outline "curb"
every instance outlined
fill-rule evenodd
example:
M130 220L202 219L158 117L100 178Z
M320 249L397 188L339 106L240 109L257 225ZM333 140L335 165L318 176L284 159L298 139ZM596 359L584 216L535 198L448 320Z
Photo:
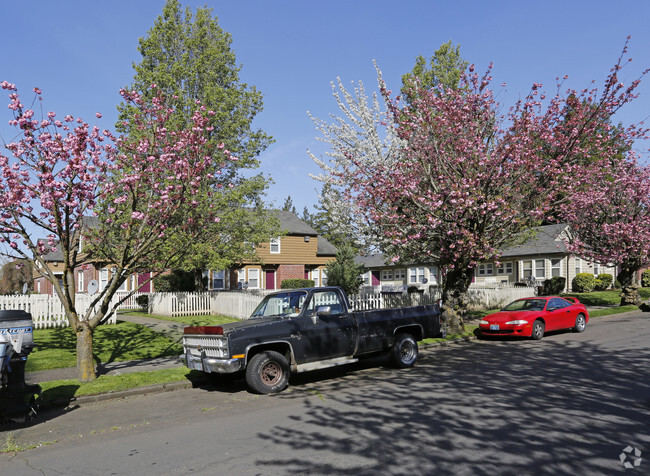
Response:
M70 399L56 399L43 402L38 404L38 412L50 411L56 409L72 407L99 403L116 399L120 399L134 396L161 393L193 388L207 381L207 379L200 379L192 381L182 381L151 385L129 389L98 394L81 396Z

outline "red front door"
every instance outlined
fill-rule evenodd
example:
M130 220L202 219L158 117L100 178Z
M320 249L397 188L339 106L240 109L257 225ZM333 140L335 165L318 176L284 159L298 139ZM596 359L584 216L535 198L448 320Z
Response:
M266 270L265 288L269 290L271 290L276 289L275 284L275 270Z
M139 288L138 291L143 293L147 293L150 292L151 288L151 282L149 281L145 283L150 277L150 273L146 273L144 274L139 274L138 277L138 284Z

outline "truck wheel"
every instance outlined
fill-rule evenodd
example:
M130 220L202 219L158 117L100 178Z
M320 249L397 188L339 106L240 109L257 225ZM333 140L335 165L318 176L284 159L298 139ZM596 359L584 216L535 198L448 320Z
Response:
M412 367L417 359L418 355L418 348L417 343L413 337L409 334L398 334L390 352L390 359L397 368L405 368Z
M283 355L274 351L265 351L253 356L247 366L246 371L246 380L250 389L256 393L263 394L277 393L285 389L288 383L290 372L289 364Z

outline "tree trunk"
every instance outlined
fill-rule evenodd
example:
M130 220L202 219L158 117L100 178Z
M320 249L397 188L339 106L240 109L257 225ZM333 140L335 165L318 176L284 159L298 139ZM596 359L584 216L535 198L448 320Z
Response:
M474 270L469 268L456 268L446 273L443 280L442 305L443 319L449 333L459 333L464 331L464 321L467 313L468 299L467 291L472 281Z
M79 380L83 382L89 382L96 379L95 364L93 354L93 339L94 329L83 323L80 323L76 329L77 343L76 347L77 355L77 367L79 371Z
M638 268L626 265L621 265L621 268L617 278L622 288L620 306L631 305L641 305L641 299L638 290L639 287L636 281L636 276Z
M207 278L203 278L203 269L199 268L195 268L193 271L195 292L200 292L207 291Z

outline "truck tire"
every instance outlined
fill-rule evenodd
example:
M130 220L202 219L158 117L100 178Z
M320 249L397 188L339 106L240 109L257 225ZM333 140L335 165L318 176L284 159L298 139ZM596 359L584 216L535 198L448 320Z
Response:
M416 341L411 334L399 334L396 338L389 355L392 364L398 368L405 368L412 367L416 362L418 355L418 346Z
M246 369L246 381L248 386L253 392L261 394L267 394L280 392L287 387L290 373L289 365L285 357L280 353L273 351L264 351L252 357L249 362Z

